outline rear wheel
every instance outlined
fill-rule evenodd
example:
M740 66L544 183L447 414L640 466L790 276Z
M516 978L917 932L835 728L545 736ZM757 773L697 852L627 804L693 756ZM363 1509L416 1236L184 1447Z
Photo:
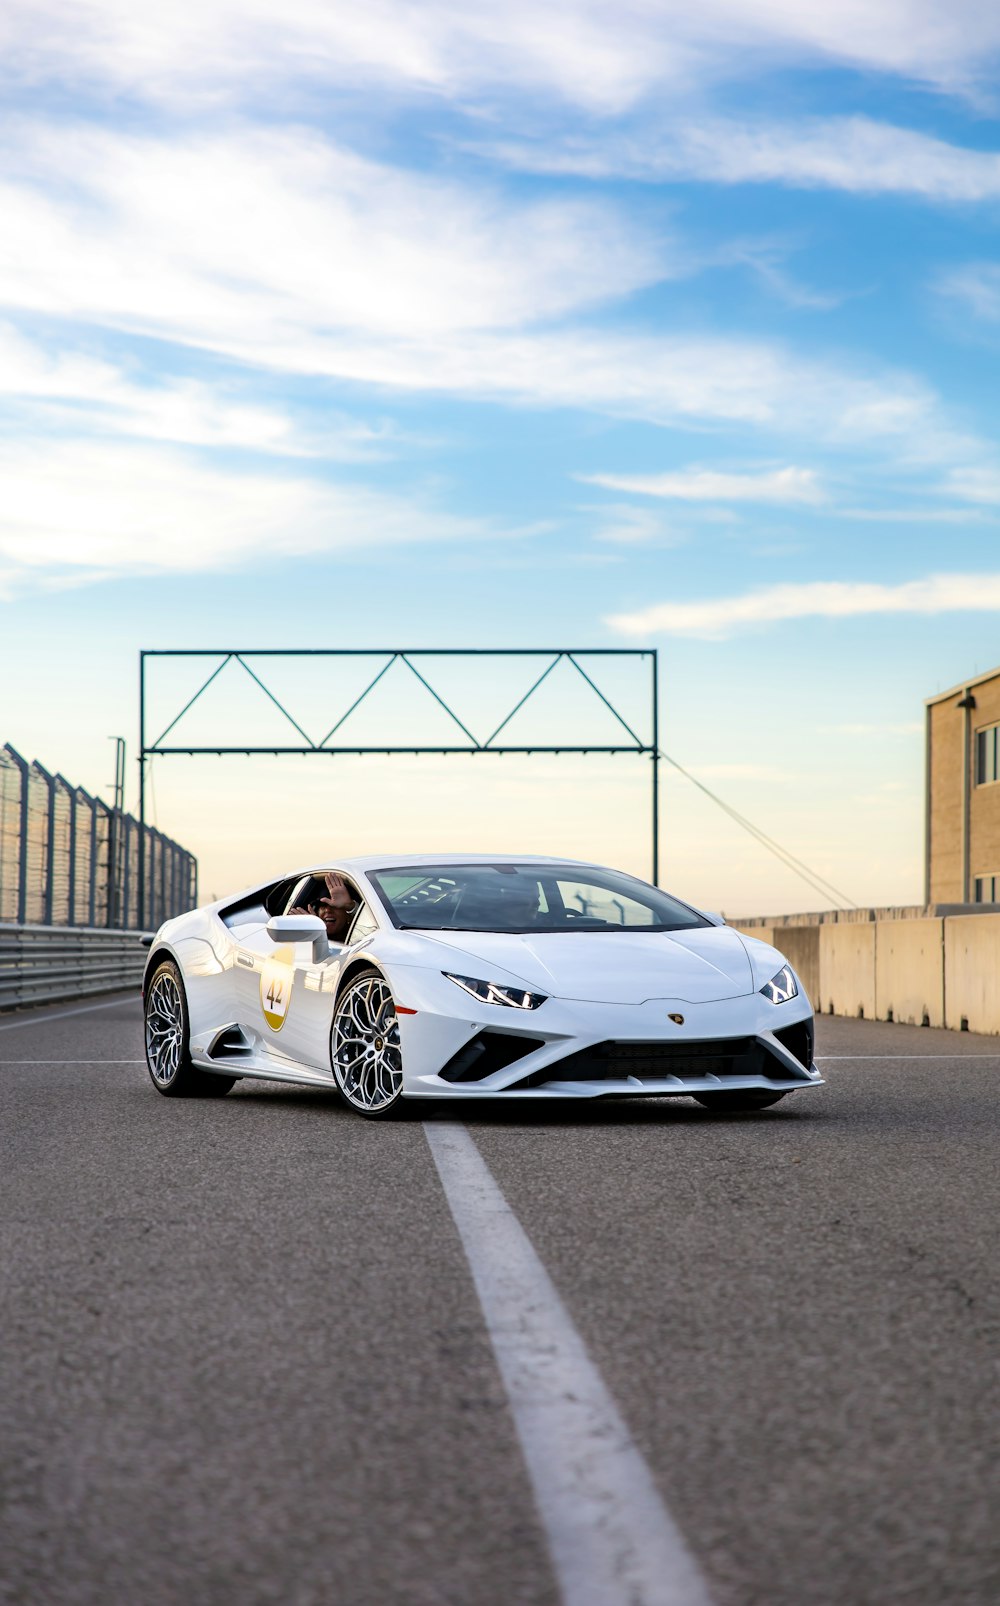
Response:
M219 1097L225 1095L234 1084L236 1078L203 1071L191 1064L189 1049L189 1025L185 993L179 970L173 960L164 960L155 969L146 992L144 1030L146 1060L152 1082L159 1092L166 1096L190 1096Z
M366 969L352 977L338 999L331 1032L331 1064L338 1090L351 1108L367 1118L383 1118L403 1113L403 1079L399 1030L395 1005L390 988L381 973L373 969Z
M754 1089L728 1091L694 1096L698 1102L707 1108L718 1112L759 1110L773 1105L786 1096L786 1093L775 1093Z

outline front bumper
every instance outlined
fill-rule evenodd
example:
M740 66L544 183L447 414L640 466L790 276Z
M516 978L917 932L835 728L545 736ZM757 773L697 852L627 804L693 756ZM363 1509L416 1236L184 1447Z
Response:
M397 972L393 982L398 1002L417 1012L399 1017L406 1095L412 1097L595 1098L599 1097L678 1096L749 1089L786 1092L823 1084L811 1055L811 1007L804 993L777 1007L756 993L700 1004L668 998L627 1005L550 998L538 1010L520 1011L482 1004L463 996L445 978L414 969ZM683 1015L682 1025L671 1020L671 1015Z

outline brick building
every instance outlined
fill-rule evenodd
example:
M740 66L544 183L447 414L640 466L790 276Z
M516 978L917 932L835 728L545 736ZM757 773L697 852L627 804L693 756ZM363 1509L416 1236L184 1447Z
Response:
M1000 667L963 683L926 701L926 863L925 900L928 904L963 903L1000 903Z

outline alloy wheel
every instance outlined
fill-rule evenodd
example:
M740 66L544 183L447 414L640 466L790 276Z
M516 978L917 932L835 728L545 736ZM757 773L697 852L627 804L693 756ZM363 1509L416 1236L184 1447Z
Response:
M181 1060L184 1036L184 1010L179 985L169 970L163 970L153 981L147 998L145 1024L145 1041L148 1064L154 1080L161 1085L168 1085L176 1076Z
M332 1063L337 1084L347 1102L364 1113L379 1113L399 1099L402 1088L402 1066L398 1022L391 990L380 976L367 974L350 983L338 1003L332 1030Z

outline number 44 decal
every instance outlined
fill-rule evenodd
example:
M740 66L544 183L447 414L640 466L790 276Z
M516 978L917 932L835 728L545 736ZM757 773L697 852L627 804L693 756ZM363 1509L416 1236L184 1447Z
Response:
M292 974L291 967L280 962L272 960L264 966L261 976L260 985L261 1006L267 1024L275 1031L280 1030L286 1017L291 993Z

